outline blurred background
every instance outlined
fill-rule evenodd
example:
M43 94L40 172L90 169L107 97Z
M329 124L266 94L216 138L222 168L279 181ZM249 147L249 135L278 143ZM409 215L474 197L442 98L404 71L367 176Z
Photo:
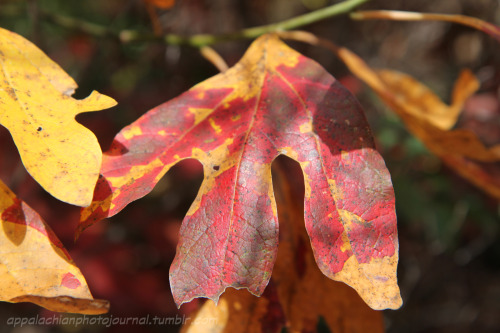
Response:
M400 249L398 276L404 304L399 311L383 311L387 332L500 332L500 204L456 175L407 131L399 119L379 101L373 93L349 73L343 64L327 50L294 42L291 46L319 63L357 96L363 106L376 138L377 145L391 173L396 194ZM74 97L83 98L95 90L115 98L119 104L112 109L80 115L76 119L93 130L105 152L118 131L152 108L180 94L195 84L216 74L216 68L203 58L195 48L150 42L123 44L115 36L124 29L134 29L146 33L159 32L189 35L197 33L229 33L244 28L281 21L335 3L330 0L179 0L175 1L103 0L0 0L0 27L16 32L33 42L75 79L79 87ZM203 177L201 165L196 161L185 161L174 167L148 196L131 204L121 213L88 229L77 242L73 242L79 209L56 200L42 190L25 171L9 133L3 126L0 130L0 178L23 200L36 210L54 230L69 251L86 278L94 298L110 299L112 316L180 316L188 314L202 301L196 300L177 309L172 298L168 281L168 271L175 252L178 231L183 217L195 196ZM301 28L351 49L373 67L395 69L408 73L427 85L448 103L454 81L463 67L470 68L481 81L481 90L467 102L457 126L475 131L488 146L500 142L500 48L498 42L481 32L451 23L426 22L351 21L347 16L339 16ZM360 8L403 10L469 15L500 25L500 2L496 0L422 0L418 1L372 0ZM137 327L31 326L15 329L5 325L7 318L14 316L52 316L51 312L30 304L0 303L0 332L113 332L117 331L152 332L178 331L177 325ZM251 41L240 40L213 45L230 66L239 60Z

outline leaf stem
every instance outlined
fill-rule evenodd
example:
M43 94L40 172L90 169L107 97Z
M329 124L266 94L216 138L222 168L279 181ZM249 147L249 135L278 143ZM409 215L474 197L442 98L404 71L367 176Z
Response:
M120 41L124 43L137 42L160 42L173 45L187 45L199 48L221 42L242 39L254 39L266 33L296 29L297 28L332 17L348 13L354 9L371 0L348 0L323 8L283 21L276 23L244 29L233 33L223 34L198 34L189 36L174 34L167 34L162 36L158 36L152 33L146 33L135 30L122 30L118 35L106 27L96 24L65 16L58 15L51 13L44 13L46 17L55 23L68 28L73 28L100 37L118 37Z
M57 14L43 10L41 10L42 17L53 23L65 28L81 31L90 35L98 37L116 37L117 34L115 33L107 27L94 23L83 20L65 15Z
M200 52L203 57L211 63L221 72L225 72L229 67L223 58L214 49L209 46L204 46L200 48Z
M477 18L461 15L446 14L426 13L412 12L389 10L373 10L369 11L362 11L350 13L350 17L355 20L376 20L374 19L385 20L412 21L423 21L427 20L434 21L443 21L456 23L468 26L482 31L490 35L494 38L500 41L500 27Z

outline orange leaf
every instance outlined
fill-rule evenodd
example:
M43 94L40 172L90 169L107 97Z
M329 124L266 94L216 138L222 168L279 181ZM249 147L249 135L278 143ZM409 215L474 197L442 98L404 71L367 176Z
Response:
M420 139L432 152L440 157L447 165L465 178L495 197L500 199L500 183L495 175L498 175L498 163L493 163L500 161L500 145L486 147L474 132L462 129L450 129L456 121L457 116L467 98L475 92L479 86L477 81L468 70L463 71L456 83L452 97L452 106L447 106L424 85L407 75L399 72L386 70L374 71L362 60L347 49L341 48L337 53L353 73L371 87L382 99L387 105L401 117L410 132Z
M394 71L382 70L376 72L388 91L392 93L391 100L384 99L388 104L392 105L393 110L401 116L409 130L422 140L434 153L438 155L455 154L481 161L490 162L500 160L500 145L490 147L486 147L474 133L468 130L457 129L453 130L443 129L436 125L435 117L425 115L428 112L433 112L440 109L438 105L435 109L432 105L425 105L425 99L421 99L417 96L413 96L415 91L427 89L429 94L432 94L437 101L442 104L442 102L423 85L406 74ZM461 79L459 79L453 94L455 96L461 96L453 106L454 110L461 110L465 101L478 87L477 82L474 89L467 89L467 91L459 91ZM450 118L455 119L454 112L451 107L446 107L443 111L450 111ZM467 70L464 75L470 75Z
M174 6L175 4L175 0L142 0L147 4L149 4L161 9L168 9Z
M263 332L263 326L267 324L263 322L264 319L274 305L265 296L257 297L249 293L245 290L237 290L230 288L221 296L217 305L211 301L207 301L184 326L181 333L197 333L212 332L229 333L233 332L250 333L254 333ZM275 321L274 325L281 329L284 324L279 321ZM272 330L266 330L266 332L280 332Z
M478 187L492 196L500 200L500 162L492 163L479 162L458 155L448 154L448 155L439 156L446 164L449 167L476 186Z
M49 227L44 222L37 213L14 195L4 183L0 181L0 300L10 302L31 302L53 311L87 314L97 314L106 313L109 307L108 302L103 300L95 300L90 293L84 277L74 263L66 250Z

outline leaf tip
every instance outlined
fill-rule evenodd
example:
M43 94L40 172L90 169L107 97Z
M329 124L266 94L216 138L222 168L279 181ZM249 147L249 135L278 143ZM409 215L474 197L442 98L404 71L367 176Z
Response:
M384 310L388 309L395 310L399 309L403 305L403 301L401 296L399 287L396 282L393 283L389 282L387 284L374 286L376 288L370 288L369 292L365 292L369 290L358 290L358 293L368 306L375 310Z
M84 99L79 101L82 108L85 108L85 112L90 111L97 111L110 108L118 104L116 100L106 95L100 93L94 90L89 96Z

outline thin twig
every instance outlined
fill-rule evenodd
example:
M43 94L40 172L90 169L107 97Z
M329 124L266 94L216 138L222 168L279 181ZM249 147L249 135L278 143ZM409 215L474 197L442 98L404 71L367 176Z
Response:
M307 13L281 22L244 29L233 33L225 34L199 34L188 36L173 34L168 34L161 36L157 36L153 33L146 33L134 30L124 30L118 33L111 30L107 27L77 19L53 13L44 12L44 16L55 23L67 28L73 28L100 37L106 37L119 38L121 42L125 43L134 42L160 42L173 45L189 45L195 47L200 47L213 44L224 41L243 39L254 39L266 33L296 29L303 26L329 18L351 12L353 9L371 0L346 0L346 1Z
M91 35L98 37L113 37L117 38L117 34L107 27L97 24L76 18L72 17L41 10L40 14L41 14L43 18L52 22L62 27L69 29L77 30L85 33Z
M203 57L210 62L221 72L225 72L229 67L223 58L214 49L209 46L204 46L200 48L200 52Z
M328 49L337 55L339 50L338 46L329 40L319 37L309 32L296 30L297 31L289 31L277 32L278 36L283 39L293 40L306 43L311 45L324 47L324 48Z
M355 20L370 20L377 19L405 21L441 21L457 23L471 27L482 31L490 35L499 41L500 41L500 27L477 18L463 15L447 14L425 13L387 10L373 10L371 11L362 11L350 13L350 17Z

